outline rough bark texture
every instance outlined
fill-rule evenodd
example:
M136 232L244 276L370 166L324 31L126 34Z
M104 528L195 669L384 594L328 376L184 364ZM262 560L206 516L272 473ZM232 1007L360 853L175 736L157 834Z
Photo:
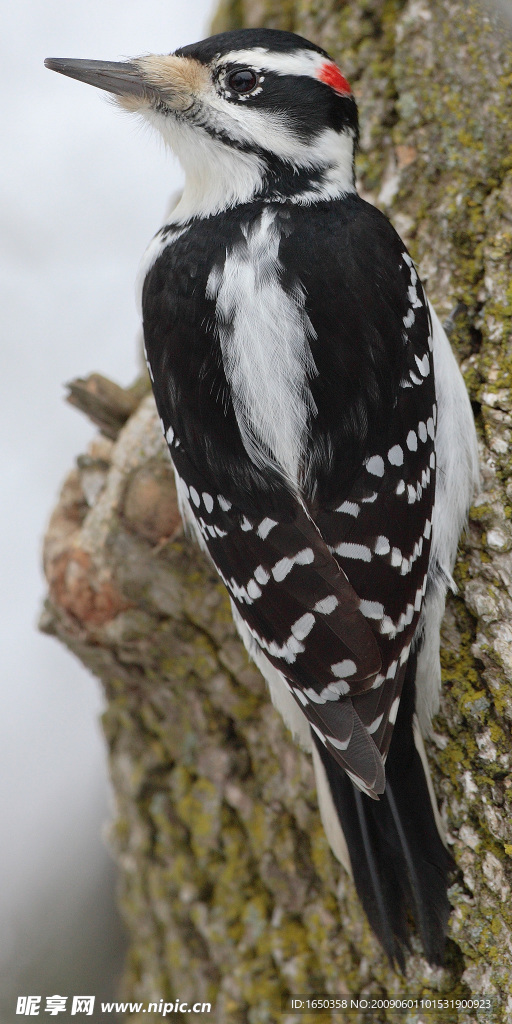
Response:
M410 247L439 314L451 317L452 335L475 406L482 442L483 492L475 506L456 572L459 595L450 599L444 627L442 711L429 752L442 812L461 874L451 893L453 907L446 969L432 971L414 951L404 979L390 969L367 926L351 883L330 854L318 817L310 760L294 748L236 637L224 593L206 562L179 527L170 466L150 396L144 400L115 441L99 437L68 477L46 538L45 565L50 589L42 627L60 637L103 681L108 701L104 721L117 807L111 842L121 870L121 903L132 941L125 979L125 998L210 1000L215 1022L308 1021L279 1011L283 995L318 992L399 997L493 995L492 1013L453 1011L426 1019L507 1021L512 1016L512 786L510 733L512 718L512 461L510 451L512 399L512 120L511 113L512 59L509 37L493 28L482 11L460 0L350 0L224 0L214 28L264 24L294 30L319 42L338 59L359 100L362 128L359 170L365 194L386 210ZM425 1020L414 1010L399 1017L384 1009L370 1015L350 1013L349 1021Z

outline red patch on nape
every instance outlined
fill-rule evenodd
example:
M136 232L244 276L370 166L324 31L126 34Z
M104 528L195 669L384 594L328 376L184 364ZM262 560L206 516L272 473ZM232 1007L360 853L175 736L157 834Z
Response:
M317 78L324 83L331 87L334 91L340 95L347 95L351 94L351 88L349 84L342 74L338 67L332 62L322 64L317 74Z

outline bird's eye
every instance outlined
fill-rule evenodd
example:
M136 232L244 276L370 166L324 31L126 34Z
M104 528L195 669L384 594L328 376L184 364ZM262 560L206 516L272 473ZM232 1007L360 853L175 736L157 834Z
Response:
M228 77L227 84L232 91L241 94L246 94L251 92L256 86L258 82L257 74L250 69L242 69L231 73Z

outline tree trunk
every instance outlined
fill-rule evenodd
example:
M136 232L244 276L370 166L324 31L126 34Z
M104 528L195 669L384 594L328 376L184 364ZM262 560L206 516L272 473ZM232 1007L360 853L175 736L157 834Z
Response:
M100 435L67 478L45 542L45 566L50 590L41 627L59 638L103 681L108 705L103 721L117 806L110 840L121 871L121 907L132 938L122 997L142 1001L209 1001L217 1023L318 1020L279 1011L289 993L415 998L493 996L492 1013L453 1009L443 1021L510 1020L512 1009L511 816L512 626L511 331L512 309L512 56L509 38L476 7L461 0L321 0L223 0L214 29L261 24L298 31L326 48L338 61L359 102L362 131L358 167L363 194L386 211L412 251L431 300L449 324L474 405L481 436L483 491L475 505L456 571L458 594L449 600L443 633L444 690L436 740L429 748L435 786L461 876L453 887L446 969L429 969L415 945L403 978L391 970L367 924L351 883L330 853L318 816L310 759L294 747L235 633L224 588L179 524L170 465L151 396L145 397L114 441ZM392 1010L381 1009L369 1018L361 1010L345 1017L352 1022L396 1020ZM421 1020L413 1011L398 1020ZM148 1013L130 1020L148 1022ZM339 1013L321 1019L345 1020Z

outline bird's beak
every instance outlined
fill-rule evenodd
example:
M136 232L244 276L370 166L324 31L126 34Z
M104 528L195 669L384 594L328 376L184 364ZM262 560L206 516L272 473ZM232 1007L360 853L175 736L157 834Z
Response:
M94 86L120 97L150 98L151 87L144 79L136 65L129 62L112 62L81 59L47 58L44 62L46 67L59 73Z
M203 94L210 84L208 72L196 59L171 55L150 55L136 58L128 62L114 62L79 59L47 58L44 63L47 68L92 85L115 95L122 106L128 110L139 111L149 107L156 101L161 101L171 110L183 112L190 108L197 97Z

